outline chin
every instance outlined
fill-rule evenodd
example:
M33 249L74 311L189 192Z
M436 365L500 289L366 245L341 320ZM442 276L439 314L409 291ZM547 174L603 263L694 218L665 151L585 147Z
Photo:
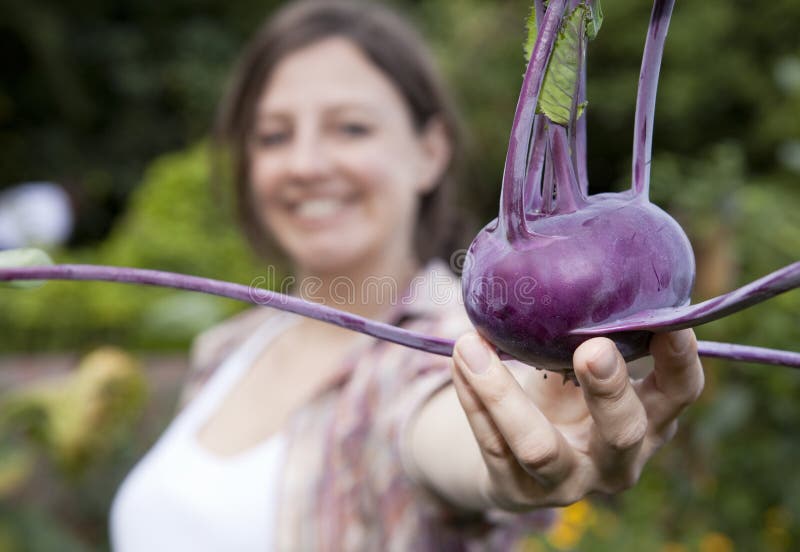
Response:
M310 273L348 273L353 267L361 264L380 248L380 241L375 228L362 225L358 227L341 227L334 229L285 233L283 235L283 249L298 269Z
M304 256L300 258L295 258L295 264L299 271L310 274L344 274L348 272L348 268L353 265L348 262L339 258L317 257L311 259Z
M299 251L290 252L289 256L297 268L304 272L312 274L348 274L353 267L361 263L369 254L363 249L341 249L341 244L337 247L331 244L327 246L312 246L306 247Z

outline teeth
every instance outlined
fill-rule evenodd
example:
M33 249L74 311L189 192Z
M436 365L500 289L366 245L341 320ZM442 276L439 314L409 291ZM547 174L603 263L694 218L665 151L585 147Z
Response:
M343 201L337 199L325 198L313 199L302 201L297 207L296 212L299 216L309 218L321 218L333 215L343 207Z

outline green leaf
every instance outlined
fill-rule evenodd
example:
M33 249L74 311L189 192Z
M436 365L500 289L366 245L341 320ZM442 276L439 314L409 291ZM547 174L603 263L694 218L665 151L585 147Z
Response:
M583 2L575 9L582 9L586 10L585 29L586 35L589 40L594 40L599 32L603 22L604 16L600 0L596 0L590 6L587 2ZM534 4L526 21L527 38L523 46L526 61L530 60L538 35L538 23L536 19L536 10ZM546 0L543 5L547 6L548 2Z
M588 101L584 101L584 102L579 103L577 107L577 111L576 120L580 118L583 114L589 102Z
M564 126L569 125L574 94L577 87L578 71L581 52L580 47L584 36L590 40L596 37L602 25L604 14L599 0L590 4L582 1L563 21L555 44L553 53L547 67L536 112L546 115L553 123ZM524 45L526 60L530 60L538 35L538 24L534 5L526 21L527 39ZM580 118L585 110L587 102L581 102L574 117Z
M523 46L526 61L530 61L538 34L538 23L536 19L536 9L535 5L531 5L531 11L526 21L527 38Z
M559 32L552 55L547 67L536 111L545 115L554 123L564 126L568 126L572 114L573 98L576 91L577 85L581 52L581 43L584 37L587 9L585 5L581 4L566 17Z
M15 268L53 265L52 259L42 250L31 248L23 248L0 251L0 269L5 268ZM0 282L0 286L19 288L29 288L38 287L45 282L38 280L18 280L20 281Z
M602 26L604 16L600 0L596 0L590 7L586 22L586 33L589 40L594 40Z

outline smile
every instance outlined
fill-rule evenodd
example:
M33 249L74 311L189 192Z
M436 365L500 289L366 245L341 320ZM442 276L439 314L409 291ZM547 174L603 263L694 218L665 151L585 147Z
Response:
M358 200L360 194L352 194L344 197L318 197L305 199L287 204L288 212L298 221L305 224L317 224L333 222L345 214Z

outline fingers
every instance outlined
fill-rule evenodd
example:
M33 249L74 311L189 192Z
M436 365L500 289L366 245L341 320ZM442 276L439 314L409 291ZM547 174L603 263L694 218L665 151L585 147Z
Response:
M628 460L635 458L647 433L648 425L647 413L636 392L630 382L626 365L613 342L605 338L596 338L584 342L575 352L573 359L574 370L583 390L587 407L594 421L598 438L591 444L596 450L592 451L601 471L606 471L610 468L634 464Z
M531 487L531 475L541 488L553 486L567 477L574 463L574 452L565 440L524 392L517 381L485 342L476 333L469 333L457 341L453 358L455 363L454 376L455 387L494 483L501 486L506 496L518 495Z
M652 340L650 350L654 358L654 369L641 384L640 395L656 432L663 433L684 409L698 398L704 386L704 375L701 362L697 354L697 342L693 331L689 329L675 332L655 335Z

